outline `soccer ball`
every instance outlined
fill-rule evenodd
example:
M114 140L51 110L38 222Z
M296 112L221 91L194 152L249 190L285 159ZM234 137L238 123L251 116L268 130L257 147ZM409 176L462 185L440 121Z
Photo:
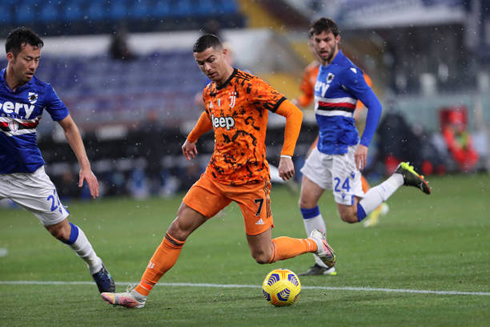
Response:
M268 274L264 280L262 287L263 294L266 300L271 304L275 306L287 306L296 302L301 292L301 285L298 276L293 272L287 269L278 268L272 271Z

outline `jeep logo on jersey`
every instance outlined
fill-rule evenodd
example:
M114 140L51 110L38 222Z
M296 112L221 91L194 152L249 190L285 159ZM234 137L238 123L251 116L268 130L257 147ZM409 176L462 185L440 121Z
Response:
M225 128L228 130L229 130L234 127L235 127L235 121L233 117L214 117L214 115L211 115L211 117L212 123L215 128Z
M31 104L35 104L37 102L38 98L38 94L37 94L33 92L29 92L28 95L28 99Z
M34 104L28 105L30 104L14 102L16 103L14 103L10 101L7 101L3 103L0 103L0 113L4 113L8 115L10 115L14 113L20 118L28 119L32 113L35 107ZM36 96L36 100L33 102L37 101L37 93Z

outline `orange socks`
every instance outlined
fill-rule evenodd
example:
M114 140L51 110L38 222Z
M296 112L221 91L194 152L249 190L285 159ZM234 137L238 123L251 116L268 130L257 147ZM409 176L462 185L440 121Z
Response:
M274 247L274 249L269 263L273 263L277 261L292 258L305 253L313 253L317 251L317 246L316 242L310 239L300 239L287 237L279 237L272 240Z
M166 272L173 267L179 256L185 241L181 241L177 240L167 233L163 241L156 250L149 263L142 277L140 282L134 290L144 296L148 296L152 289ZM272 240L274 248L270 261L270 263L294 257L306 253L313 253L317 251L317 246L316 242L310 239L301 239L286 237L279 237Z
M149 263L138 285L135 289L141 295L147 296L160 279L167 271L173 267L179 256L185 241L178 241L167 233L164 238L161 244L159 245Z

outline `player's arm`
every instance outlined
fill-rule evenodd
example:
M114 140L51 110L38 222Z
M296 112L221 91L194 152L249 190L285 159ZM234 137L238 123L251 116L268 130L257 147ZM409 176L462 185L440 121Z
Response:
M284 180L288 180L294 176L295 172L294 166L292 158L298 137L301 129L303 114L297 107L288 100L284 100L280 105L276 111L276 113L286 118L286 122L284 136L284 142L278 169L279 169L279 176Z
M199 137L212 129L212 123L207 113L204 110L198 121L193 129L189 134L186 140L182 146L182 151L184 156L189 160L194 159L198 152L197 151L196 143Z
M305 108L309 106L312 102L314 98L314 94L312 93L303 92L298 98L294 99L291 101L293 104L302 108Z
M303 80L300 88L301 92L302 92L300 96L290 102L294 103L293 104L302 108L305 108L311 104L314 98L314 92L308 81Z
M316 81L316 75L318 75L318 69L310 64L304 71L300 87L301 95L297 98L290 101L295 105L304 109L312 103L314 98L314 85L311 84L311 79L312 79L311 75L314 75Z
M82 187L85 180L87 182L91 196L95 198L99 196L99 185L96 177L92 171L91 167L79 130L77 126L70 115L68 115L63 119L58 122L63 129L66 139L75 154L80 166L79 178L79 182L78 186Z
M367 158L368 148L371 141L376 131L377 126L379 122L382 110L382 107L378 99L370 87L369 90L365 93L359 98L363 103L366 107L368 111L367 114L365 126L360 142L358 149L355 154L356 159L356 163L359 169L363 169L367 164Z
M356 71L355 73L350 69L345 71L344 75L345 85L354 95L359 100L364 104L368 111L366 119L365 128L361 137L360 143L355 153L355 161L359 170L362 170L367 164L368 147L374 135L381 116L382 108L381 104L372 89L367 84L361 71Z

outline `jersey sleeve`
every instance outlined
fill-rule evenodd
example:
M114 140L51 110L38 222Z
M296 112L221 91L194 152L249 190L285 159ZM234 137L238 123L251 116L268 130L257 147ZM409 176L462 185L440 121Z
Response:
M67 117L70 112L66 106L58 96L52 86L49 83L46 88L46 109L51 116L54 121L60 121Z
M248 96L248 101L256 107L262 109L269 110L275 113L277 109L286 98L281 93L277 91L271 86L260 78L256 78L248 82L249 84L246 89Z
M364 145L368 147L375 133L382 111L382 107L377 97L371 88L367 83L361 70L355 67L351 67L343 72L342 80L343 82L343 87L353 94L357 99L361 101L368 110L368 113L366 119L366 123L364 131L361 137L360 144Z
M371 88L369 86L366 82L363 72L358 68L353 66L343 70L341 75L342 87L352 93L357 98L362 101L360 97Z
M197 141L200 136L201 136L212 129L212 123L206 111L203 111L198 121L193 129L189 134L187 138L189 142L193 143Z
M315 75L315 79L318 74L318 69L313 69L309 67L308 66L303 75L300 87L300 89L302 93L297 99L298 105L303 108L306 107L311 104L314 98L314 86L311 82L312 78L312 75Z
M303 113L293 104L287 100L282 102L276 113L286 118L286 123L284 135L284 140L283 147L281 151L281 155L293 156L297 140L299 136L302 124Z

